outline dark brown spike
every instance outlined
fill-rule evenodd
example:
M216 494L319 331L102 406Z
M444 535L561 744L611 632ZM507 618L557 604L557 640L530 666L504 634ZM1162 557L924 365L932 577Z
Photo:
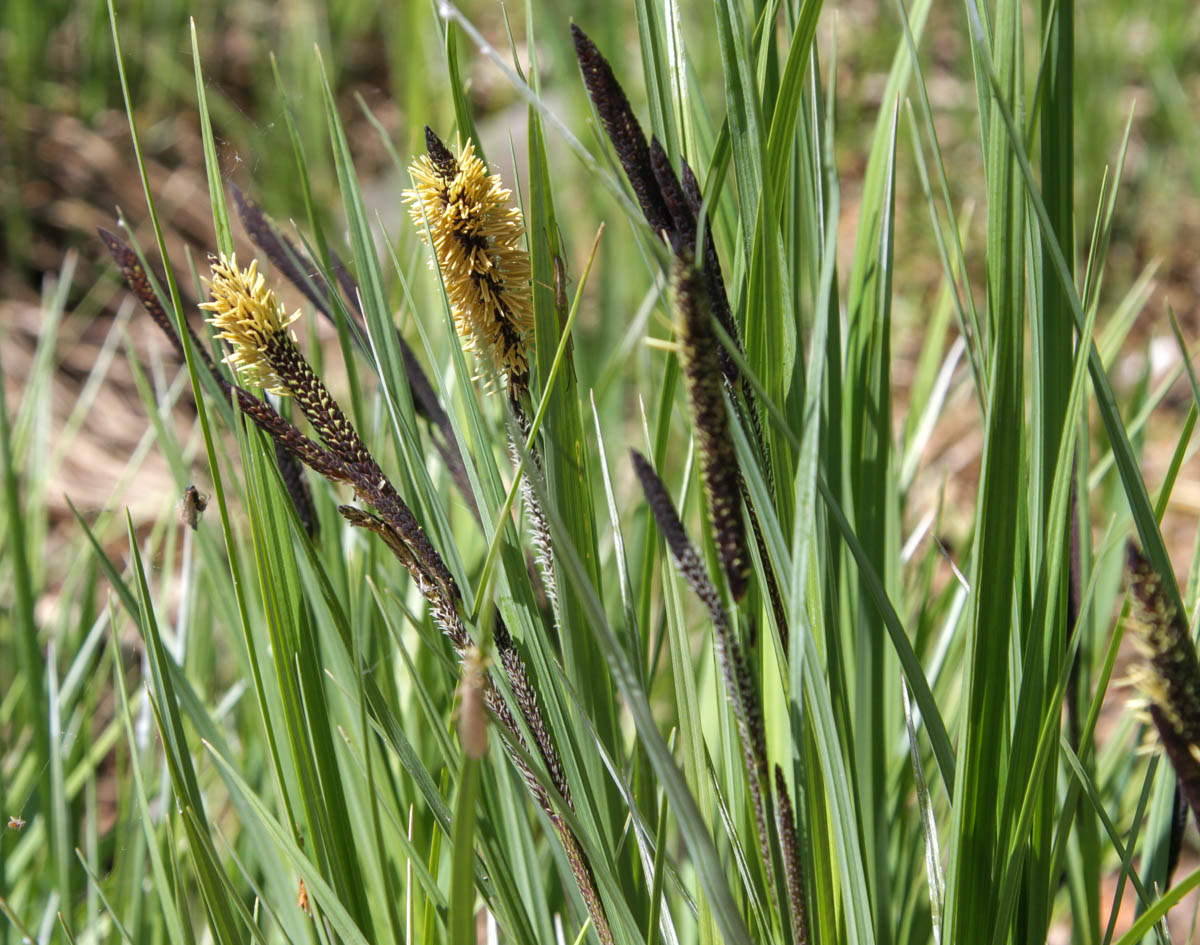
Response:
M185 359L184 349L174 323L160 303L149 278L136 253L116 235L103 228L97 228L97 232L108 248L116 266L132 292L140 301L147 312L163 332L178 354L181 360ZM193 349L200 357L205 365L222 384L228 383L215 364L206 346L184 319L184 327L189 333Z
M719 603L719 598L698 555L693 547L679 518L667 489L650 462L635 448L630 453L634 468L655 521L683 575L693 589L706 603L710 594Z
M649 148L650 165L672 223L669 235L673 251L678 255L682 253L694 254L696 235L696 218L689 205L685 193L665 151L656 137L652 135Z
M702 234L696 234L698 222L693 224L693 246L697 239L701 244L706 287L708 291L713 314L733 343L739 353L743 353L740 333L732 313L718 256L712 237L711 227L706 217ZM697 179L685 159L682 163L681 188L694 221L698 221L702 210L702 197ZM729 353L721 346L721 370L730 386L736 388L740 380L739 370ZM756 431L761 448L762 433L753 399L752 391L747 387L746 394L755 423Z
M673 303L677 313L681 353L693 423L701 462L707 502L722 565L735 600L741 600L748 588L750 564L741 507L741 475L730 429L717 353L719 349L707 293L688 255L676 259L672 272Z
M576 25L572 23L571 28L576 54L586 87L648 223L655 233L670 232L672 228L670 216L652 171L646 139L621 86L617 81L610 65L589 37Z
M681 164L680 182L693 215L699 219L702 210L703 198L698 179L686 159L682 159Z
M240 219L252 242L265 254L277 271L290 281L306 298L315 309L327 318L332 319L327 299L323 293L318 291L311 275L305 273L301 267L306 258L289 238L277 229L257 204L252 200L234 183L230 181L229 188Z
M398 532L425 569L457 602L459 594L455 580L407 505L400 497L359 436L353 425L286 332L279 332L268 341L264 354L274 371L286 384L296 404L316 430L327 447L343 462L360 497L374 506L387 523Z
M794 812L783 771L777 764L774 768L776 819L788 895L793 945L807 945L809 940L806 901L803 885L803 870L797 834Z
M351 525L374 533L385 543L404 567L415 577L423 577L418 564L407 547L400 535L380 517L366 510L350 505L340 505L337 510Z
M744 354L741 336L732 312L718 255L713 241L711 227L706 216L702 233L697 237L702 245L704 275L713 314L739 354ZM759 454L769 495L773 498L775 494L774 472L767 453L762 422L755 394L748 383L743 391L750 426ZM698 221L702 211L703 201L698 181L687 161L682 160L681 182L684 194L693 215ZM722 373L732 393L740 386L740 371L732 357L722 344L719 354ZM773 594L772 604L778 616L781 612L777 590ZM751 517L757 532L761 531L756 514L751 507ZM768 564L769 584L775 584L775 578ZM786 624L780 622L781 631L785 631Z
M458 162L452 153L427 124L425 130L426 148L431 161L441 177L447 181L452 180L459 172Z

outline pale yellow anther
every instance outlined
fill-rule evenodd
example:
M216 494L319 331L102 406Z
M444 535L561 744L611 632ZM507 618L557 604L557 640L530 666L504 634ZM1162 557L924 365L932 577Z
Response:
M236 255L227 257L223 255L212 262L212 277L209 283L210 300L199 306L210 313L208 319L217 331L218 337L232 346L224 361L236 369L242 379L280 395L289 395L289 387L268 361L267 350L272 340L283 331L293 343L296 339L288 327L301 315L298 310L289 316L276 295L267 285L254 259L246 270L238 269Z

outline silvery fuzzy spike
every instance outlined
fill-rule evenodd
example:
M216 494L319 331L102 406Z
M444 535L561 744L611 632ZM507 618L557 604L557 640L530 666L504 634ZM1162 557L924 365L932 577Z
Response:
M1151 715L1185 798L1200 824L1200 663L1186 623L1164 590L1162 578L1153 566L1131 542L1127 547L1127 569L1133 606L1130 625L1144 660L1129 674L1147 698Z
M610 65L589 37L573 23L571 28L576 54L588 92L646 219L655 233L672 230L670 217L652 170L646 138L622 88L617 81Z

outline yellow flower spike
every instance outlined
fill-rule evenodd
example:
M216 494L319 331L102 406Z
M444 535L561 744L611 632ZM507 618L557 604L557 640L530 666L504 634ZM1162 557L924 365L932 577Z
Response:
M287 396L291 393L288 385L269 363L267 352L269 344L283 331L293 343L296 337L288 328L300 315L299 309L289 316L274 291L268 288L255 259L245 271L238 268L235 255L227 257L223 254L211 260L212 276L209 286L211 301L199 306L209 312L208 320L217 330L218 336L233 348L224 360L236 369L244 380L262 387L271 393Z
M524 226L521 210L509 204L512 191L503 187L500 175L489 175L483 162L476 156L473 142L469 142L455 155L426 127L427 155L420 155L409 168L415 187L402 195L424 240L432 244L445 286L457 330L465 348L506 377L519 391L528 385L527 338L533 327L530 287L531 270L528 254L523 248Z

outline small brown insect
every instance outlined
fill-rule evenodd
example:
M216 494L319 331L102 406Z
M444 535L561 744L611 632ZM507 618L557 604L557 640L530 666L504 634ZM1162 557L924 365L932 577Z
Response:
M487 663L476 646L470 646L464 653L462 666L463 674L458 687L459 703L457 724L460 741L469 758L481 759L488 751L487 730L487 716L484 700L487 677Z
M302 877L299 881L299 889L297 903L298 908L306 913L310 912L307 889Z
M25 820L14 815L9 817L8 824L8 830L21 830L26 824Z
M195 530L202 514L208 506L209 498L199 491L193 483L186 488L179 504L179 518L181 523Z
M565 260L555 252L552 257L553 262L554 292L554 303L557 316L560 337L565 328L569 316L570 306L568 291L568 283ZM572 379L574 375L573 352L573 338L568 339L565 355L566 362L570 369Z

